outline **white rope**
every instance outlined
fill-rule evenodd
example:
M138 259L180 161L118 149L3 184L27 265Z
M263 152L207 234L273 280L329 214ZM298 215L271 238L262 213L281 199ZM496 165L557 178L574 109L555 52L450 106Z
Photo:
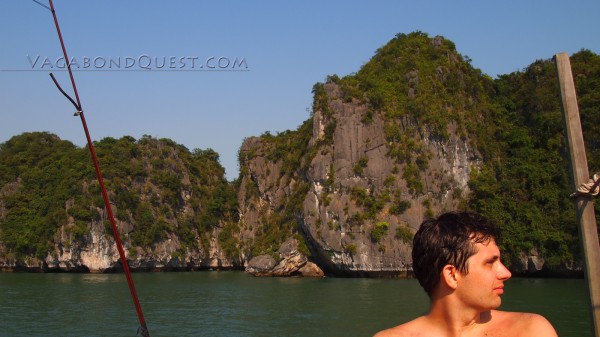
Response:
M597 196L600 192L600 173L595 173L592 178L590 178L588 182L582 184L577 188L577 192L572 194L571 195L572 198L577 197L581 195L593 196Z

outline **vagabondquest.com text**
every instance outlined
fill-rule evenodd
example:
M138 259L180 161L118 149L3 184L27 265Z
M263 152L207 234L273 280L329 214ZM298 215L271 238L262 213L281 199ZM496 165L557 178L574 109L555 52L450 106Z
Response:
M119 56L73 57L69 59L69 64L72 70L124 70L128 71L137 70L178 71L207 70L242 70L246 71L249 70L247 62L244 57L211 56L202 59L197 56L152 56L143 54L135 57L129 56ZM47 56L43 57L39 55L34 56L26 55L32 70L41 70L64 69L68 68L64 57L51 58Z

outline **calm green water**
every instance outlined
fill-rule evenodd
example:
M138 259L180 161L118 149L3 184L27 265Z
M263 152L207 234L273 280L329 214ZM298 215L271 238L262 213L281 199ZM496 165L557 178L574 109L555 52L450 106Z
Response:
M193 272L189 273L152 273L134 274L134 279L151 336L204 336L208 337L267 336L337 336L341 337L368 336L385 327L393 326L422 314L427 308L427 299L415 280L349 279L255 278L240 272ZM0 273L0 336L136 336L138 324L134 306L123 274L40 274ZM543 314L554 324L561 337L579 337L591 335L587 309L586 286L584 280L513 279L507 283L503 310L531 311Z

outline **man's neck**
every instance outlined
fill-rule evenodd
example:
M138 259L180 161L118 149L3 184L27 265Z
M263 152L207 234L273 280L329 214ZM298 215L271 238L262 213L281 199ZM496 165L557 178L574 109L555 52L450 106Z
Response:
M484 323L490 320L490 311L481 312L472 308L467 308L457 303L451 303L451 300L439 300L433 302L428 314L426 314L424 318L432 323L432 325L439 327L443 332L443 336L454 337L463 336L473 330L479 324Z

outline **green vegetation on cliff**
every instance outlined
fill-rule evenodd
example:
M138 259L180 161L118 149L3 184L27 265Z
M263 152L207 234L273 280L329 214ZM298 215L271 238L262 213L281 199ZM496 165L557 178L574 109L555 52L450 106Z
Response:
M505 259L509 265L524 255L538 255L544 258L549 269L560 268L580 258L574 207L568 196L573 189L570 179L555 70L552 60L536 61L524 70L493 79L472 66L469 58L459 54L452 42L440 37L430 37L421 31L409 34L400 34L378 50L375 56L356 73L342 78L335 75L327 77L327 83L335 83L342 91L343 101L368 106L360 120L368 126L377 115L383 119L389 157L402 167L401 176L413 197L424 197L425 191L422 173L428 168L430 155L425 149L423 138L446 141L452 132L467 141L483 157L480 169L474 170L469 182L470 195L465 195L461 207L480 212L503 226ZM600 169L599 132L597 126L600 120L600 56L583 49L571 57L591 173ZM375 193L367 194L363 188L353 188L350 192L352 199L365 212L351 216L360 223L366 220L377 221L377 214L390 202L389 212L400 216L409 206L405 200L389 198L396 193L385 184L383 189L369 188ZM315 147L332 144L336 123L323 82L313 86L313 111L320 111L324 122L324 136ZM360 177L367 165L366 159L360 159L351 169ZM423 202L426 216L432 216L431 201L428 196ZM335 184L334 174L330 173L325 182L325 187ZM372 233L379 239L380 227L374 225ZM270 143L285 140L270 136L266 138ZM398 237L406 239L410 233L400 233ZM449 184L441 179L438 184ZM327 194L322 199L327 203Z
M486 158L483 169L469 181L472 189L469 206L499 222L504 230L504 246L514 259L521 251L528 253L535 251L545 257L549 266L557 266L562 262L580 258L574 204L567 196L574 190L569 174L569 164L563 132L563 123L554 64L551 60L538 60L523 71L501 76L495 82L496 92L492 117L496 127L484 146ZM596 126L600 121L600 93L598 89L600 78L600 57L587 50L583 50L571 56L571 63L576 85L589 166L592 173L600 169L600 153L598 145L598 132ZM597 217L599 208L596 202Z
M419 200L425 216L433 216L432 203L442 197L428 191L424 176L433 154L428 152L425 140L443 143L455 135L466 142L481 159L480 167L473 168L468 184L470 195L456 189L462 208L480 212L497 222L504 230L504 258L509 264L524 255L539 254L551 269L580 259L574 206L568 196L572 191L554 63L550 60L538 60L525 69L493 79L472 66L468 57L459 54L451 41L419 32L408 34L399 34L377 52L357 73L341 78L335 75L313 87L313 111L321 113L323 138L313 138L313 115L296 130L256 137L239 155L240 179L234 183L227 183L217 153L210 149L190 151L170 140L145 136L138 140L131 137L107 138L95 143L106 182L118 219L132 225L124 238L133 246L151 249L152 244L172 236L179 237L182 249L207 249L216 228L221 228L217 240L229 257L276 254L281 243L292 235L304 243L301 220L316 214L302 214L306 196L315 182L309 180L311 163L319 154L330 154L338 126L327 89L331 83L341 94L340 101L362 107L359 121L367 127L376 121L383 123L383 141L394 166L386 171L377 189L365 176L371 163L367 157L356 158L349 168L355 176L372 185L347 188L348 199L362 212L347 215L350 229L367 224L366 232L382 254L387 250L382 241L393 238L404 243L410 242L413 233L405 225L393 227L379 217L382 212L398 217L411 210L411 200ZM91 221L104 221L103 204L87 149L80 148L49 133L24 133L0 145L0 242L12 257L45 256L52 247L58 228L69 232L73 240L86 240ZM587 49L571 56L590 171L600 171L600 77L600 57ZM327 207L333 192L342 188L332 164L327 163L319 202ZM238 208L256 210L258 227L250 228L239 221ZM439 191L452 191L452 183L432 173L428 183L440 185ZM258 157L263 168L263 176L257 178L251 166ZM355 254L361 245L350 240L345 246L346 251ZM318 224L335 231L341 227L339 223ZM239 236L252 231L251 240L241 243ZM396 187L405 183L406 194Z
M259 210L259 217L260 227L256 233L256 237L248 248L251 257L266 254L273 255L276 259L280 258L277 253L281 244L288 238L294 236L299 240L301 247L305 253L309 253L304 244L297 221L297 215L302 213L302 203L310 187L309 183L306 179L307 166L314 154L308 145L312 132L312 120L308 119L295 132L290 130L274 135L267 132L260 137L260 146L256 146L246 152L240 151L239 157L240 165L240 176L250 176L249 161L258 156L265 157L278 168L279 176L269 178L277 185L289 181L292 177L296 180L290 187L292 191L283 204L277 205L275 210L264 207ZM248 203L259 209L259 196L257 181L253 179L246 179L245 194L241 196ZM267 175L271 176L273 174L267 170Z
M177 234L181 241L182 249L197 249L204 244L209 241L212 229L237 220L237 207L234 187L224 179L224 170L218 161L218 154L211 149L190 151L168 139L156 139L146 136L139 140L127 136L119 139L107 138L95 143L106 186L117 218L133 225L133 231L124 234L133 246L150 249L152 244L166 238L169 233ZM58 228L63 226L74 235L74 240L84 240L89 233L91 221L101 221L104 205L87 148L80 148L49 133L26 133L12 138L0 146L0 240L6 247L9 253L17 257L30 256L43 257L49 252Z
M16 257L32 253L40 258L48 252L57 228L66 222L65 202L80 193L81 181L88 172L82 161L86 159L70 142L59 140L56 136L44 133L30 133L14 137L0 147L0 211L0 239ZM73 215L78 218L91 217L86 208L76 208ZM76 222L76 233L81 233L77 230L81 224Z
M489 108L489 99L494 93L493 80L470 65L470 60L457 52L454 43L441 37L430 38L427 34L418 31L410 34L399 34L386 45L377 50L376 55L355 74L339 79L334 75L329 79L340 83L346 101L355 100L366 104L370 107L362 122L369 122L375 113L381 114L385 121L385 136L390 145L389 155L401 163L406 163L421 171L427 163L428 154L423 152L423 147L416 135L428 134L434 138L447 139L449 134L449 123L456 126L456 132L463 137L475 137L482 134L478 121L482 112ZM416 193L422 193L422 189L417 183L414 187Z

